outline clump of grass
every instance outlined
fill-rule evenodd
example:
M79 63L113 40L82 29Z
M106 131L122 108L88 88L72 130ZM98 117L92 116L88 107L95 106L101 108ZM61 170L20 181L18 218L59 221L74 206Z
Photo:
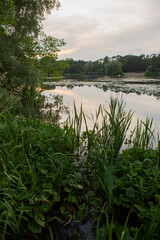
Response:
M100 105L96 113L96 117L91 116L94 122L92 130L88 128L87 118L91 118L87 116L83 113L82 106L81 106L79 115L77 114L77 110L74 104L74 115L73 120L69 115L69 121L67 121L67 125L75 130L75 133L77 137L77 145L83 144L84 141L85 145L87 142L87 150L88 152L93 150L95 152L109 151L112 152L113 157L116 158L123 144L129 127L131 123L132 117L133 114L131 110L127 113L125 110L125 106L124 101L122 98L119 102L118 99L111 98L109 105L109 111L108 111ZM83 120L85 125L86 130L82 132L82 128ZM101 118L103 119L102 124L99 124Z
M131 142L134 149L136 150L140 148L143 150L151 148L153 148L155 140L154 131L156 129L152 129L153 127L153 119L150 119L147 117L145 122L141 121L138 118L137 122L137 126L134 129L131 135Z
M113 154L113 156L115 159L118 155L126 136L128 130L131 123L133 114L131 110L128 112L125 111L125 106L124 101L121 97L121 100L115 99L111 98L109 106L109 111L108 111L104 109L105 113L106 113L106 117L102 118L104 119L102 129L102 142L104 147L109 147Z

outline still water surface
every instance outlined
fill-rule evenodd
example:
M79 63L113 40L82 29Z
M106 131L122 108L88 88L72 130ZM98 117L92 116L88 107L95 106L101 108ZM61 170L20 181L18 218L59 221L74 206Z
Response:
M157 133L160 128L160 101L154 96L149 96L145 94L139 95L135 93L130 93L126 94L126 93L110 91L110 90L105 91L94 86L87 86L76 86L70 89L65 86L58 86L52 90L47 90L42 93L47 97L47 102L53 102L53 96L58 95L63 95L63 104L69 107L71 115L73 114L73 106L75 101L77 111L80 107L82 102L83 112L89 116L91 116L92 113L95 117L95 113L98 108L100 104L106 109L108 110L108 104L110 100L111 96L119 99L123 96L126 106L125 108L128 112L131 108L134 113L132 120L132 123L130 129L131 130L136 126L137 118L145 122L146 117L153 118L153 124L156 129ZM92 121L88 120L88 124L90 129L94 126ZM66 114L62 114L62 121L66 120L67 116Z

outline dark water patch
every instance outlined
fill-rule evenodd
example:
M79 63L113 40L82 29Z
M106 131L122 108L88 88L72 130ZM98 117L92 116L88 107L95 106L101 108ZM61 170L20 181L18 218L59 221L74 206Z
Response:
M143 84L149 85L152 84L150 85L155 84L160 84L160 80L156 81L145 81L147 82L141 81L125 81L124 84L140 84L138 85Z
M65 224L55 222L54 221L52 225L50 225L51 229L54 234L55 239L60 240L87 240L94 240L96 239L95 234L95 228L93 218L90 216L88 216L85 220L80 222L78 221L68 220L68 222L64 223Z

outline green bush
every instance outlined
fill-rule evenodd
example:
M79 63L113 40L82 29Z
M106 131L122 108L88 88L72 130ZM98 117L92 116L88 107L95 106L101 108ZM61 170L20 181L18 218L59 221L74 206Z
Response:
M36 119L27 119L23 117L14 117L10 114L5 116L1 114L0 119L1 125L0 130L0 180L0 193L1 197L0 206L0 232L2 237L9 236L8 235L14 239L20 239L25 235L30 235L30 233L41 233L44 227L47 227L51 221L55 219L72 218L72 214L74 216L75 209L79 209L78 205L83 197L81 197L81 191L83 190L82 173L79 171L80 167L80 162L75 159L71 142L67 140L66 132L58 126L41 122Z

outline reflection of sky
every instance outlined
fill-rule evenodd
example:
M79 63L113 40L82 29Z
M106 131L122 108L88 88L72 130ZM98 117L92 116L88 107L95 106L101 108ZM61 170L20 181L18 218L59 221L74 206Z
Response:
M67 89L67 87L58 87L57 86L55 90L48 90L44 92L45 95L50 96L54 95L63 94L63 103L68 106L69 106L71 114L73 111L73 102L75 101L77 109L77 110L80 109L81 103L83 108L84 113L90 116L92 114L94 115L100 104L106 108L107 109L108 109L108 105L111 96L119 98L123 95L124 99L126 103L126 108L125 108L128 112L131 108L133 112L134 111L131 128L135 127L137 120L137 118L142 119L140 120L145 121L146 117L153 118L154 122L158 127L160 130L160 116L159 112L160 108L160 100L158 100L154 97L152 96L142 95L138 95L134 93L127 94L117 93L110 91L109 90L105 92L101 89L97 88L93 86L87 87L89 86L77 87L77 86L72 89Z
M76 96L76 94L72 91L60 89L57 88L53 90L48 90L48 93L56 95L63 95L72 96Z

